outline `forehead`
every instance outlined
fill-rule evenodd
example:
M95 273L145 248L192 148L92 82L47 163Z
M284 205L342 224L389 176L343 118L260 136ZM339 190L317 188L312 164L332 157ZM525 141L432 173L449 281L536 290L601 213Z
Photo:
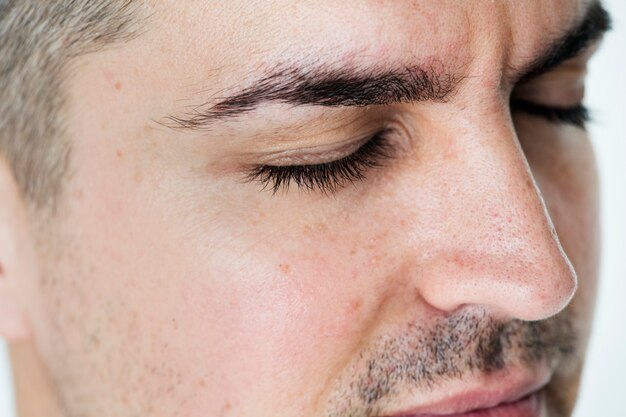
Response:
M565 33L586 11L592 0L474 0L470 1L446 0L433 1L399 0L272 0L187 1L161 0L152 2L143 36L121 47L84 57L72 86L76 111L72 118L79 138L82 131L101 124L102 113L86 114L85 108L99 108L110 103L106 116L117 120L114 135L153 125L150 120L161 120L164 115L179 112L181 108L193 108L206 100L254 86L260 75L284 66L330 66L363 68L433 63L461 76L480 74L482 84L475 87L496 92L507 69L523 67L551 42ZM117 85L123 85L123 92L118 91Z
M454 0L426 1L404 0L280 0L215 2L203 0L181 2L159 1L154 11L154 29L162 49L196 63L207 71L218 67L224 71L253 71L287 61L334 61L345 65L358 58L360 64L380 63L389 60L419 61L436 60L445 62L458 61L459 66L486 52L503 59L525 60L550 39L554 39L582 15L589 2L581 0L478 0L462 1Z

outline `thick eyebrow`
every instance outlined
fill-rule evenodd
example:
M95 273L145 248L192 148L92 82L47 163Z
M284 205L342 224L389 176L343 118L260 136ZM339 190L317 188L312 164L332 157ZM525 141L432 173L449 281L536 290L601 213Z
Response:
M443 102L454 92L461 78L437 69L432 65L425 67L416 65L412 66L405 66L395 69L373 68L360 69L356 68L332 68L326 65L301 68L293 67L281 70L275 70L240 92L225 98L213 97L209 103L195 107L184 116L167 116L171 128L190 130L202 130L215 122L236 117L251 112L263 103L272 102L294 105L314 105L330 107L360 107L372 105L386 105L405 102L434 101Z
M552 42L545 51L532 61L521 71L518 77L519 83L534 78L551 70L557 67L569 59L578 56L596 41L600 39L607 31L611 29L611 19L609 14L599 0L592 3L588 8L584 16L575 27L571 29L563 36Z
M325 63L321 65L304 67L293 66L275 70L263 76L249 87L227 97L213 97L206 103L196 106L179 116L171 115L166 117L164 122L158 123L177 130L206 130L216 122L231 119L251 112L264 103L271 102L294 105L313 105L331 107L358 107L399 103L427 101L444 102L453 94L464 77L441 69L441 64L434 66L407 65L396 68L338 68ZM579 54L611 28L611 18L598 0L592 3L579 23L555 41L551 42L547 49L517 73L518 82L530 79L547 72Z

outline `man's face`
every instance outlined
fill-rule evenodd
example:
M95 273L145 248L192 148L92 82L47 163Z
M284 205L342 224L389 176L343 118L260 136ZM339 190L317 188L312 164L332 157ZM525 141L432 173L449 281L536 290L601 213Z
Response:
M583 24L591 3L583 1L312 1L214 1L154 2L143 35L130 43L79 59L73 66L66 126L74 145L61 218L48 226L52 239L43 252L41 278L27 294L34 339L70 416L314 416L347 417L453 414L500 405L493 416L567 416L573 406L588 333L597 275L597 203L594 159L587 134L578 124L588 48L552 65L542 57Z

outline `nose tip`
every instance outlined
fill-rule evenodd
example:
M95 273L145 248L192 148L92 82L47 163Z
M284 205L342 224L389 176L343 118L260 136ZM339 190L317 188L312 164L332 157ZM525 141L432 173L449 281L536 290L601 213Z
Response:
M422 268L423 273L418 285L422 297L431 305L441 311L451 312L465 305L479 305L486 308L495 315L504 318L531 321L546 319L558 313L569 304L577 288L577 277L574 269L563 250L555 234L539 237L531 232L525 239L517 239L517 243L512 243L510 238L505 244L506 235L501 240L488 245L478 244L455 245L453 249L436 253L430 258L430 262Z

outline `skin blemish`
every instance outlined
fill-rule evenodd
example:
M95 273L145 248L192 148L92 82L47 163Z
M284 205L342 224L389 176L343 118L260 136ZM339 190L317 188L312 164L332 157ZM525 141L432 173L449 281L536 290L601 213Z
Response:
M74 199L75 199L79 201L83 199L84 195L84 192L81 188L73 193Z
M278 266L280 270L283 274L288 274L291 270L291 266L288 264L279 264Z
M222 407L220 414L220 416L224 416L230 413L232 406L230 402L228 401L226 401Z
M535 186L533 182L530 178L526 178L525 181L526 186L528 190L534 190L535 188Z
M466 263L462 256L458 255L454 255L453 259L454 263L461 267L463 267L467 264Z
M116 152L116 156L119 158L123 158L123 151L121 149L117 149Z
M355 314L361 307L363 303L362 299L361 298L358 298L351 300L346 310L346 315L350 316Z
M143 179L143 174L140 170L136 169L134 172L133 176L133 180L137 183L140 183Z
M104 78L108 84L112 85L115 90L120 91L123 87L122 83L118 80L116 80L114 75L110 70L106 70L102 73Z
M444 160L449 161L456 160L458 159L456 150L450 147L445 150L443 156L444 156Z

